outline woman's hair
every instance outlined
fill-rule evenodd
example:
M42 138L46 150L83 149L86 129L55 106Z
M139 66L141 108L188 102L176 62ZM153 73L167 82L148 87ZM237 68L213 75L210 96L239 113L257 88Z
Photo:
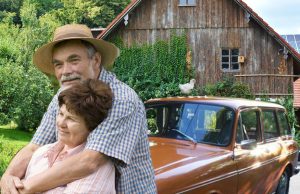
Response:
M112 106L112 101L113 95L111 90L109 86L102 81L89 79L84 81L77 83L66 89L61 92L58 97L59 107L66 105L67 110L72 113L83 118L88 129L91 131L97 127L107 116L109 110Z

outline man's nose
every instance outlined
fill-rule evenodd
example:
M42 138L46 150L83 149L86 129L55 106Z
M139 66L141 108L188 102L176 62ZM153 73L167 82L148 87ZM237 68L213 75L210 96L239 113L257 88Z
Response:
M62 74L65 75L73 73L72 72L72 67L70 63L66 62L65 63L63 66Z

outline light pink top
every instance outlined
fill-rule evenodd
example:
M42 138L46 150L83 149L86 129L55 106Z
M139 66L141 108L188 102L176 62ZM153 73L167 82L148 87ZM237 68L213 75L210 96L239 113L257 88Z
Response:
M115 194L115 168L112 162L108 161L101 166L97 171L90 175L86 177L72 182L66 185L55 188L42 193L44 194L97 194L101 193L110 194ZM64 152L60 153L64 149L64 144L57 142L55 143L46 145L41 147L36 151L34 153L27 168L25 179L27 179L40 173L55 165L61 161L84 150L85 144L82 144L74 148Z

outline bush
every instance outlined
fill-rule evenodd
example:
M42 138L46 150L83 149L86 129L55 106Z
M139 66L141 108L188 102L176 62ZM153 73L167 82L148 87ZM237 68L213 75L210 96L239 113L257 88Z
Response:
M1 155L0 160L0 177L2 176L4 172L12 158L24 145L16 145L9 141L4 139L3 136L0 136L0 151Z
M24 71L24 68L16 65L5 65L0 68L0 123L5 124L12 120L18 124L18 128L25 130L35 129L38 125L51 99L54 94L52 89L51 84L46 76L34 68L35 67L30 67L28 71Z
M211 96L228 97L243 98L252 99L254 98L253 94L252 94L248 85L240 82L236 82L235 83L234 78L229 77L225 77L224 79L220 81L215 84L209 84L204 87L202 92L204 96L205 95Z

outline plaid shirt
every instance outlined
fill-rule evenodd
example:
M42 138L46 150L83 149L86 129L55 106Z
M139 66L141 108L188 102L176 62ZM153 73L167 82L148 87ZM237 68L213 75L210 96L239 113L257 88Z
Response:
M110 157L114 163L118 172L118 176L116 178L116 187L117 193L156 193L156 187L154 179L154 173L150 156L149 145L147 134L147 125L144 105L135 92L125 84L117 79L114 74L103 69L102 69L99 79L108 84L109 84L114 94L113 104L112 108L109 112L108 117L94 130L90 134L85 148L97 151ZM37 130L32 140L33 144L43 145L57 141L57 131L55 126L56 116L58 112L58 94L56 94L49 106L47 111L44 115L40 125Z
M86 177L79 179L68 184L64 186L61 186L42 193L45 194L81 194L85 193L92 194L97 194L101 193L110 194L115 194L115 167L111 161L107 161L95 172ZM57 164L67 158L73 155L80 153L84 149L85 143L64 152L60 152L65 148L63 143L58 142L53 144L48 144L41 147L34 153L30 161L26 171L25 180L31 177L39 174Z

